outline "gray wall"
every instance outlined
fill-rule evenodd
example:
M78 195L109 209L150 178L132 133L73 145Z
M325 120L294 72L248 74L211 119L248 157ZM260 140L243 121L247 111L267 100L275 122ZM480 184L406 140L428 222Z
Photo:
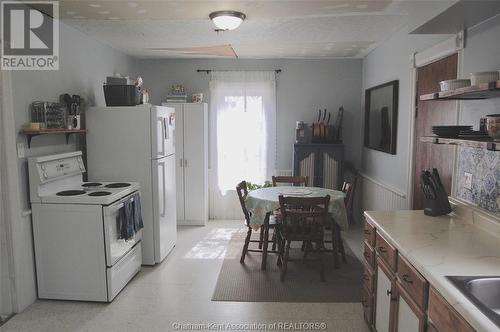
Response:
M458 165L455 182L456 196L477 205L482 208L500 215L500 162L499 153L487 151L483 149L465 148L459 148L457 161ZM463 78L467 77L471 72L500 70L500 46L498 42L500 34L500 16L499 16L468 31L468 39L467 46L464 51L463 64ZM480 118L488 114L495 114L500 113L500 97L495 99L472 101L461 101L459 119L460 124L473 125L477 130ZM464 172L472 173L472 190L464 188Z
M360 163L359 138L361 108L359 103L361 84L361 60L351 60L141 60L137 62L137 69L143 78L146 89L150 89L153 103L160 103L165 97L172 84L183 84L186 88L188 95L197 92L203 92L205 101L209 100L209 76L205 73L197 73L196 69L247 70L265 70L282 69L277 80L277 169L288 170L292 169L292 147L295 137L295 121L302 120L309 123L315 120L319 108L326 108L336 114L339 107L343 104L346 111L344 119L344 140L346 144L347 159Z
M410 97L411 99L410 55L417 51L430 47L448 36L430 36L408 35L407 29L403 28L367 56L363 61L363 100L365 89L394 80L399 80L399 96L397 130L397 137L396 156L363 147L362 170L367 175L404 193L407 193L408 159L409 135Z
M23 124L30 121L29 106L31 102L36 100L49 101L58 101L61 93L79 94L83 97L88 105L104 105L102 86L106 76L118 71L124 73L133 72L133 59L109 47L92 40L80 32L61 23L60 30L60 69L56 71L20 71L12 73L13 103L15 114L15 127L17 131L21 130ZM31 221L28 217L22 219L24 224L15 226L16 231L13 235L15 265L21 267L21 273L16 274L16 286L22 295L18 298L20 310L31 303L36 297L31 225ZM82 147L77 138L71 138L70 144L66 145L64 135L51 135L49 136L40 136L33 138L31 149L26 149L26 157L72 151ZM19 198L24 209L29 209L29 191L27 169L27 159L20 159L18 164L20 173L19 181L21 194ZM26 142L25 136L19 135L17 141ZM79 140L84 141L83 137Z
M408 35L406 29L402 29L366 57L363 62L363 89L395 79L399 80L400 84L397 152L394 156L369 149L363 148L362 169L366 174L382 183L387 184L405 193L407 192L409 131L410 97L410 81L409 58L413 53L427 48L448 37L443 35ZM497 40L500 33L500 16L468 30L462 65L462 78L468 78L471 72L495 70L500 70L500 45ZM489 100L460 102L460 111L459 122L463 124L471 124L478 128L479 118L487 114L498 113L500 108L500 99L493 99ZM477 204L481 196L467 193L457 187L461 197L466 198ZM473 177L478 189L483 187L480 177ZM458 174L454 180L460 186L464 184L460 181L463 174ZM463 159L460 153L470 153L471 149L459 149L459 159ZM499 179L496 179L496 193L498 193ZM480 160L471 168L480 167Z

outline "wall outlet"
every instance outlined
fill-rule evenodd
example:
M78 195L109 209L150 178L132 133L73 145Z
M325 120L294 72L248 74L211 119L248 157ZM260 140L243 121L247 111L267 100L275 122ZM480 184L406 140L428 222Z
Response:
M472 173L464 172L464 188L470 190L472 190Z
M25 158L25 144L22 142L18 142L17 145L17 152L18 158Z

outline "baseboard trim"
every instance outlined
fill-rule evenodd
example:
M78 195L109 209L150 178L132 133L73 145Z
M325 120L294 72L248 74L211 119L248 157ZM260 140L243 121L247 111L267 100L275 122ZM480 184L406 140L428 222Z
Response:
M197 221L183 220L177 220L177 225L180 226L206 226L206 222L195 220Z

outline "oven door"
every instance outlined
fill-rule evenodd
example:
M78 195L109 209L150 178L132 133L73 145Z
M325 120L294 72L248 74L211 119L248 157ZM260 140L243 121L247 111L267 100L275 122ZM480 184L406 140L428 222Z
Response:
M130 196L135 194L135 192L108 206L103 207L104 228L106 256L106 265L109 267L113 266L117 261L128 253L136 243L140 241L142 237L142 230L138 232L129 240L119 239L119 235L117 223L118 223L119 212L124 206L124 202L131 197Z

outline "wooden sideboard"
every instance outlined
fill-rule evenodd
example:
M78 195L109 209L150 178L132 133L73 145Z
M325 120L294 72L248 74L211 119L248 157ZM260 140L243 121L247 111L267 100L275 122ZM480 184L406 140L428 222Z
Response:
M342 167L344 159L344 144L294 144L293 151L293 172L294 176L308 176L310 180L309 185L337 190L341 189L343 182L343 171Z

